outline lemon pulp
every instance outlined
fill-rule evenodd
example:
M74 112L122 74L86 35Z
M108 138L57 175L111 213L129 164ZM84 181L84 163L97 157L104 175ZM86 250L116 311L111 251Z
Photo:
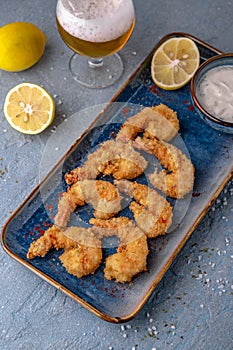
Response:
M175 37L169 39L162 44L155 52L152 59L151 66L151 75L154 82L160 87L167 90L174 90L180 88L189 82L199 66L200 62L200 56L199 51L194 41L186 37L181 37L179 38Z
M29 83L23 83L16 86L9 91L5 99L4 104L4 113L7 120L12 127L18 131L27 134L37 134L41 132L47 128L52 122L54 118L55 111L55 107L54 100L47 91L38 85Z

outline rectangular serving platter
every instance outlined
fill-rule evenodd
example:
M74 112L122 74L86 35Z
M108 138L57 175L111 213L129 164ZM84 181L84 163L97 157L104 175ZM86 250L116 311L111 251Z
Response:
M75 143L43 180L7 221L2 230L1 241L3 247L8 254L48 282L71 297L99 317L107 321L116 323L125 322L135 317L149 298L177 255L207 212L233 173L233 136L213 130L198 117L191 100L189 84L178 91L164 91L155 86L150 75L150 64L152 56L157 47L168 38L186 36L195 41L200 51L201 62L221 52L197 38L187 33L171 33L158 42L154 49L101 113L97 115L95 121ZM95 274L79 279L67 273L59 259L60 251L51 251L43 258L28 260L26 256L29 247L32 241L40 236L53 222L53 217L56 212L59 194L66 189L64 174L85 161L87 155L102 142L112 137L119 129L125 118L125 112L131 105L150 106L164 103L177 112L180 123L180 135L185 144L195 168L195 180L194 189L189 199L188 207L182 220L174 227L173 231L163 237L148 240L150 252L148 258L148 271L140 274L133 279L132 283L123 284L106 280L103 273L104 261ZM83 221L88 221L92 213L82 208L79 214ZM106 250L105 255L110 254Z

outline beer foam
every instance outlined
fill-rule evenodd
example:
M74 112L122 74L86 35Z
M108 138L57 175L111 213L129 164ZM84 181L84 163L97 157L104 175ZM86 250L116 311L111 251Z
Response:
M72 0L59 0L57 4L57 19L63 28L71 35L87 41L100 42L111 41L123 35L130 27L134 19L134 9L132 0L93 0L90 2L83 0L76 1Z

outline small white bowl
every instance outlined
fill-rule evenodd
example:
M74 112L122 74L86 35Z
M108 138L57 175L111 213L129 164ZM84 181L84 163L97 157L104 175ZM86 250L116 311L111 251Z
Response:
M228 120L224 120L221 116L212 115L206 108L204 108L199 99L197 95L201 82L203 82L203 79L210 70L214 68L218 68L226 66L232 66L232 80L233 78L233 53L229 53L227 54L221 54L213 57L209 59L202 63L192 78L190 87L191 89L191 94L194 106L201 118L210 126L215 129L226 133L233 134L233 114L232 117L232 122ZM233 90L231 95L233 96ZM233 97L232 101L233 104Z

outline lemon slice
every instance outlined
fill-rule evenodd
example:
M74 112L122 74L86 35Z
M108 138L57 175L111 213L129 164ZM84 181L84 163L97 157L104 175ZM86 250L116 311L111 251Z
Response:
M157 86L166 90L175 90L180 88L187 84L191 79L195 72L199 66L200 62L200 54L198 49L194 41L188 38L184 37L177 38L175 37L169 39L162 44L155 52L152 59L151 66L151 75L153 80Z
M5 99L4 104L4 113L7 120L12 127L17 130L25 134L36 134L40 133L48 127L52 122L54 118L55 110L55 106L54 101L47 91L38 85L30 83L23 83L16 86L9 91Z

